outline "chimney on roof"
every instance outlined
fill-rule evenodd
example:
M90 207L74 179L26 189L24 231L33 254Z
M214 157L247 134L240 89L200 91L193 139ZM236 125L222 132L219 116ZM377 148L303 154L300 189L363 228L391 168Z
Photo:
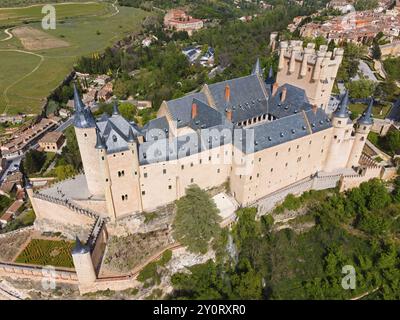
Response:
M283 87L281 93L281 102L284 102L286 98L287 92L287 88L285 87Z
M226 116L229 122L230 121L231 123L232 119L232 110L230 109L229 108L226 112Z
M275 82L272 87L272 96L276 96L275 95L279 86L277 82Z
M192 104L191 114L191 118L193 119L197 116L198 112L197 104L194 101Z
M312 105L312 110L315 115L317 111L317 105L315 104Z
M228 85L226 85L225 90L225 101L228 102L230 101L230 86Z

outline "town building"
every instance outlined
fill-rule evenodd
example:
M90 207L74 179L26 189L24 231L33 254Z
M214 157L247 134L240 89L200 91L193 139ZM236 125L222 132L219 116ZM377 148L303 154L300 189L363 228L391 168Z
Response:
M46 152L58 152L61 148L64 143L65 139L65 137L62 132L52 131L53 132L48 132L43 138L38 141L39 145L42 150Z
M28 127L25 128L14 133L11 139L10 139L0 147L3 157L8 158L20 155L29 148L32 144L36 142L47 132L52 129L56 127L60 120L58 117L52 117L50 118L44 118Z
M327 39L327 41L333 41L337 44L345 42L349 42L359 44L364 44L370 42L381 31L389 41L395 40L400 34L400 15L393 16L398 11L385 11L379 12L371 10L357 12L353 11L342 16L335 17L323 23L319 23L311 22L304 25L300 28L300 33L302 37L316 37L321 36Z
M201 19L196 19L189 15L187 15L185 11L178 9L173 9L168 11L164 18L164 25L166 29L177 31L186 31L190 36L194 32L203 28L204 24Z

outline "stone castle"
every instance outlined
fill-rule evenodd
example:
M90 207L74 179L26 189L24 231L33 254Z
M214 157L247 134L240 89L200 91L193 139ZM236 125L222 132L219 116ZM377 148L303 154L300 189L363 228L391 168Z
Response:
M366 180L381 175L381 169L371 162L366 164L362 151L372 124L372 99L362 116L354 123L350 120L348 111L349 97L346 92L337 109L329 116L325 111L344 51L337 49L331 54L324 45L317 51L309 44L304 50L301 42L280 42L279 70L276 79L271 69L265 77L258 60L250 75L209 85L204 85L200 91L174 100L163 102L156 118L142 127L125 119L115 105L111 116L105 114L97 120L82 102L75 87L75 108L74 125L85 173L40 190L27 189L37 217L37 226L44 230L59 230L71 237L77 235L82 239L87 239L85 244L78 243L73 255L79 282L95 282L97 265L101 259L101 247L107 239L106 223L110 225L126 217L171 203L185 194L185 188L194 183L207 190L228 183L232 196L242 206L257 205L258 201L280 193L308 178L321 175L340 177L340 182L348 188L353 187Z

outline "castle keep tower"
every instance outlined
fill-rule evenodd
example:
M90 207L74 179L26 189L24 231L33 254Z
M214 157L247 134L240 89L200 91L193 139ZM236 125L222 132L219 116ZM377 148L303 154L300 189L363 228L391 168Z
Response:
M365 144L369 133L372 127L373 123L372 113L372 109L374 101L372 97L368 106L361 116L358 120L356 126L355 134L355 138L352 149L347 166L348 167L355 167L359 165L359 161Z
M93 151L96 144L96 122L90 110L85 107L79 96L76 86L74 86L74 103L75 107L74 124L76 136L79 147L88 188L91 194L94 195L100 196L104 195L104 184L102 183L100 167L97 153Z
M74 248L72 252L72 256L79 283L82 284L90 284L95 282L96 278L96 273L93 264L89 247L82 244L78 237L76 237L76 243Z
M281 85L287 83L304 89L307 97L310 103L326 110L328 104L335 79L341 62L343 58L343 49L337 48L332 52L327 51L327 46L321 45L318 51L315 50L315 44L309 43L306 48L303 48L303 42L293 40L289 42L285 41L280 42L279 55L279 61L277 81Z

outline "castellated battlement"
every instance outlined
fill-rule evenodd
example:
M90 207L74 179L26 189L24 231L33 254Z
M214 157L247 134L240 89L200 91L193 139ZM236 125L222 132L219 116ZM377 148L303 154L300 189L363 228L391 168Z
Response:
M290 41L284 41L280 42L279 51L279 60L277 82L280 84L288 83L305 89L307 97L311 103L326 110L334 82L341 62L343 58L344 51L340 48L335 48L333 52L329 51L327 45L321 45L317 51L314 43L308 43L306 47L303 47L303 42L298 40L292 40Z
M323 61L326 64L339 64L341 63L344 52L343 48L335 48L333 52L329 51L327 45L321 45L318 51L315 48L315 43L308 43L306 47L303 47L303 41L297 40L292 40L288 41L284 41L280 42L280 47L279 49L280 53L279 70L282 70L284 66L283 64L286 58L290 60L289 67L289 72L294 72L294 63L299 62L303 64L301 69L305 72L307 64L312 65L321 64ZM306 64L302 63L306 61ZM305 76L305 73L302 75Z

